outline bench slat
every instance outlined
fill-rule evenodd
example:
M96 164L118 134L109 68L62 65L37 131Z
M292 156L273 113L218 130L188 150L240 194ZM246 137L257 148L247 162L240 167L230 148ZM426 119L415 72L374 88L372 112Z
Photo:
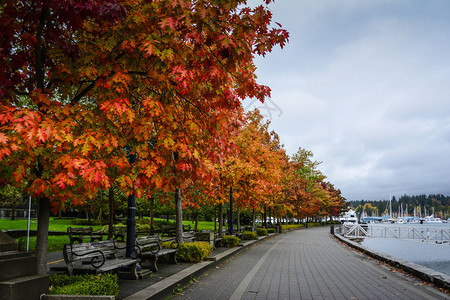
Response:
M73 244L65 244L63 248L63 256L70 275L73 275L74 270L79 271L88 271L98 273L108 272L126 266L131 266L130 271L133 278L137 279L136 267L139 260L132 258L124 258L119 252L121 249L116 244L115 240L106 240L108 241L103 241L87 243Z

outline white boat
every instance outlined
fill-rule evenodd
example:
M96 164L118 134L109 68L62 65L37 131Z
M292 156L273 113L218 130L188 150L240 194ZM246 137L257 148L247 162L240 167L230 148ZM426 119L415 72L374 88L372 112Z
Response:
M429 224L430 223L442 223L444 222L440 219L442 218L436 218L432 216L427 216L429 217L424 217L423 219L423 223Z
M340 217L340 222L345 225L351 224L350 225L359 223L357 218L356 213L354 210L350 209L350 210L346 212Z

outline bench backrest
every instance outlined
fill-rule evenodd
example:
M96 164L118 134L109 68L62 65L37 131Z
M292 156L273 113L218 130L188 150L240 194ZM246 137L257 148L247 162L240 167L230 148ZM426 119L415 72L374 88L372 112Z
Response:
M153 246L160 243L161 240L159 235L151 235L153 236L137 237L136 240L136 244L141 247L148 247Z
M68 227L67 230L68 234L71 235L92 235L93 231L93 229L92 227L82 228L76 228Z
M108 240L102 241L88 243L70 244L65 244L63 248L63 253L64 259L67 264L80 260L84 260L100 256L104 255L110 257L110 256L117 257L118 251L114 240Z

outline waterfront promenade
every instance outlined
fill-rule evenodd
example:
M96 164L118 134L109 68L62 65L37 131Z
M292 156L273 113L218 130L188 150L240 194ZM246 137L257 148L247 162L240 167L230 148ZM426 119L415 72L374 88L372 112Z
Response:
M368 258L338 241L329 234L329 227L322 227L295 231L279 235L252 247L213 269L208 271L194 283L187 286L181 294L173 297L173 299L410 299L450 299L450 297L436 288L428 285L413 277L404 274Z
M342 243L329 233L331 229L327 226L297 230L275 235L257 243L246 241L243 246L230 249L220 247L214 251L210 261L194 264L161 264L159 272L155 273L149 278L138 280L119 279L119 300L167 299L174 289L181 293L170 298L178 300L183 299L307 299L438 299L450 299L450 295L443 293L437 288L374 260ZM49 267L63 264L60 253L53 253L50 258Z

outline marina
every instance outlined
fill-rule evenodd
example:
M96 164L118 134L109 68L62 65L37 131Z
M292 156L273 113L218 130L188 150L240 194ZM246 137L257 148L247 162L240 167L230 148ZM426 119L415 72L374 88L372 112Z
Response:
M407 223L408 224L388 223L374 223L372 224L363 224L343 225L335 229L340 230L340 234L350 239L359 239L361 245L368 248L391 256L396 258L418 264L450 276L450 223L421 224Z

